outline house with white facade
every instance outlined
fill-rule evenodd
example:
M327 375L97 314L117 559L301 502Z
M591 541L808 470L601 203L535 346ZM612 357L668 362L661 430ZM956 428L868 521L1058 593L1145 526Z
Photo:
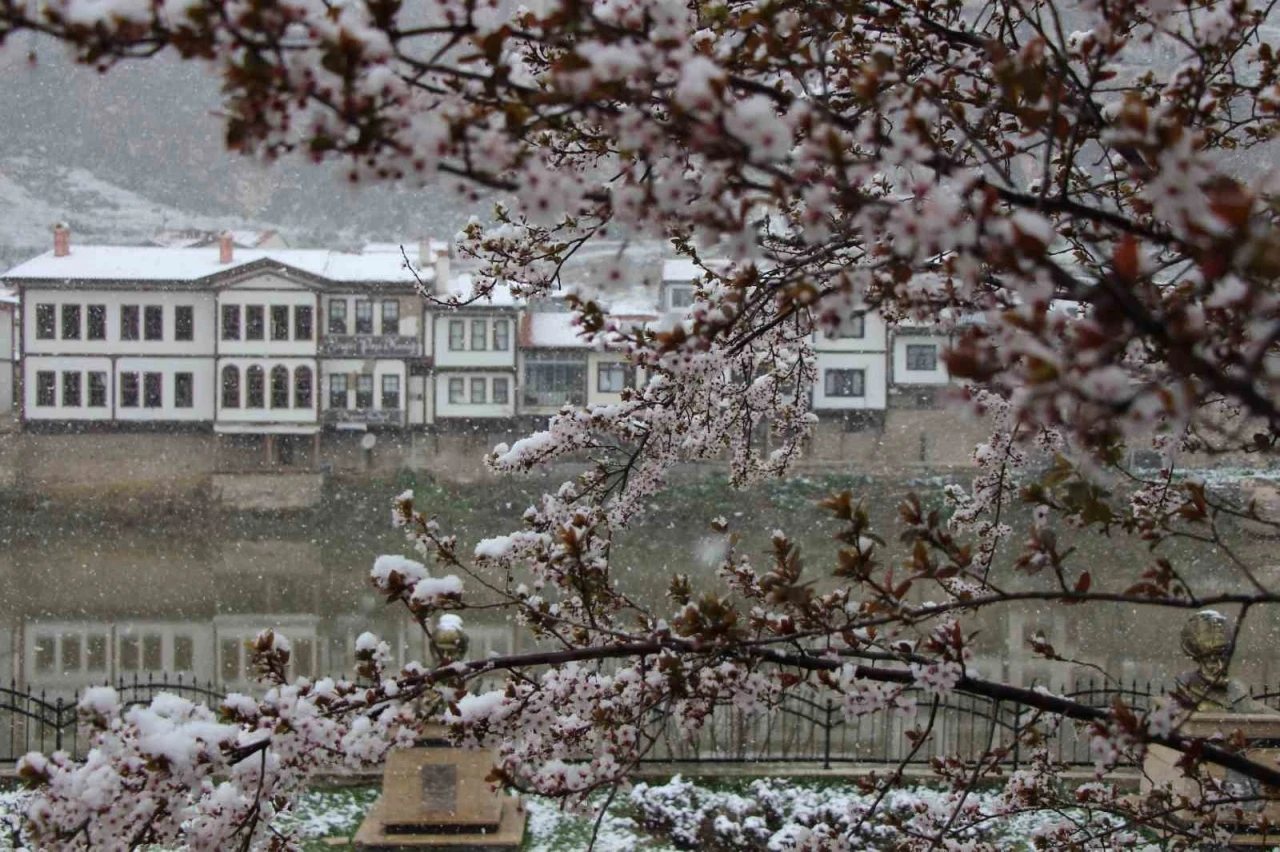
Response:
M429 393L432 403L427 422L443 429L467 429L476 421L512 419L517 415L517 329L519 306L509 293L499 287L487 298L473 301L456 308L426 308L423 323L427 327L426 344L432 355L432 388ZM449 280L450 293L467 300L471 292L471 277L464 275Z
M21 314L22 388L18 412L26 427L200 428L233 438L246 435L262 444L266 461L288 461L299 445L316 444L322 427L406 426L426 419L425 394L420 393L416 412L406 399L409 377L426 373L424 342L420 330L418 284L436 279L434 255L419 269L408 269L401 256L385 253L365 255L319 250L239 250L227 234L215 248L71 246L68 228L56 228L54 250L16 267L2 278L30 307Z
M933 408L941 403L940 391L950 385L951 379L942 356L949 342L949 334L938 327L909 322L899 323L892 333L891 356L889 362L889 408Z
M848 425L882 424L888 395L887 366L887 344L888 334L885 322L877 311L851 314L837 329L824 328L814 332L812 344L816 359L817 379L812 394L812 408L822 416L842 416Z

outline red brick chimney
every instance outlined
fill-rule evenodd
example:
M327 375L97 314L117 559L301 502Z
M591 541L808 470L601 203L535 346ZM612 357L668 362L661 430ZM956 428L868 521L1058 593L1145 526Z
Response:
M70 227L64 223L60 222L53 227L54 245L54 257L67 257L70 253Z
M230 264L233 259L233 239L231 233L224 231L218 236L219 258L219 264Z

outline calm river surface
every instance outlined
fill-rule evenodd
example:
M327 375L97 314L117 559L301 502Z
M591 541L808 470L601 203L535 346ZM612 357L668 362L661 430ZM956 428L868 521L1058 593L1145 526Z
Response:
M480 538L518 528L520 514L538 493L559 481L529 479L464 486L424 485L404 479L333 487L321 510L276 518L229 514L196 506L148 505L123 520L78 513L72 507L0 507L0 678L59 695L110 679L180 674L231 689L250 687L243 643L263 627L279 628L293 641L297 674L340 674L351 670L356 636L370 629L391 641L402 661L424 658L423 640L401 608L387 607L366 581L369 566L379 553L412 554L390 522L390 499L404 487L417 484L420 504L461 540L464 554ZM713 476L677 484L615 548L619 580L632 594L660 604L672 573L686 572L711 584L721 539L707 528L712 518L723 514L744 539L743 548L764 563L771 531L780 527L801 541L810 577L828 585L835 525L815 504L828 493L847 488L864 497L884 538L896 543L895 507L899 497L912 490L940 506L939 481L793 480L735 493ZM984 615L966 625L977 632L977 667L988 675L1058 686L1094 674L1084 669L1030 659L1026 638L1042 629L1060 654L1094 663L1126 681L1161 681L1188 667L1177 649L1181 614L1124 607L1027 606ZM1091 568L1095 589L1126 585L1152 557L1130 540L1064 533L1080 550L1075 564ZM1259 685L1280 681L1277 616L1250 614L1234 674ZM511 652L529 643L511 623L498 616L468 618L473 655ZM1223 557L1206 546L1168 551L1208 586L1232 581ZM1232 542L1259 565L1267 566L1276 543L1238 530ZM904 547L893 543L889 552L899 558Z

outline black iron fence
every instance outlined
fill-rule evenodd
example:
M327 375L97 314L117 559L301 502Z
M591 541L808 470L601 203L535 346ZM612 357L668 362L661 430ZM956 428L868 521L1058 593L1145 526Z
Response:
M973 759L1003 749L1002 761L1015 769L1027 756L1029 738L1065 765L1092 766L1088 729L1070 723L1050 724L1023 706L953 692L934 709L932 699L920 692L906 693L916 703L914 712L885 711L861 716L846 716L837 695L789 691L773 709L742 710L730 705L716 706L696 733L689 734L670 716L658 718L649 733L655 740L644 761L659 763L716 763L777 762L821 765L826 768L857 764L928 764L935 758ZM78 694L67 699L10 686L0 688L0 765L12 764L30 750L48 753L61 750L82 757L89 739L78 725ZM113 684L125 706L146 704L163 691L215 706L226 693L215 684L164 676L120 680ZM1082 680L1055 693L1093 707L1108 708L1118 699L1141 713L1165 690L1158 684ZM1280 690L1253 690L1252 697L1280 711ZM921 741L911 733L927 729L929 734Z

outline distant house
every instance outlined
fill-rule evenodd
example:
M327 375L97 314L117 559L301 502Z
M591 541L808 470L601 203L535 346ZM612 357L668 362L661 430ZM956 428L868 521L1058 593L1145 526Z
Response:
M426 308L425 323L429 329L427 344L433 354L434 400L431 421L442 428L465 428L474 420L513 419L517 413L516 381L518 305L504 288L488 297L457 308ZM471 278L464 275L450 280L445 294L467 299L471 293Z

